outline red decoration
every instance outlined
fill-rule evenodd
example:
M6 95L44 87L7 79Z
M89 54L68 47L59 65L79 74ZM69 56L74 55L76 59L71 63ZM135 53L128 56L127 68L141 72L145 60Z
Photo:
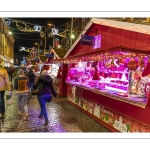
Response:
M100 80L100 78L98 74L98 67L96 65L95 70L95 72L92 80Z
M135 71L138 67L138 62L134 59L132 58L128 64L127 65L128 69L131 70Z
M87 67L90 67L90 62L87 62Z
M111 78L116 78L116 74L113 72L111 76Z
M119 65L124 64L125 64L125 60L123 59L118 59L118 61Z
M142 74L142 77L146 76L150 74L150 60L149 60Z
M139 61L139 65L142 69L144 66L144 62L143 58L140 58Z
M134 75L134 79L139 80L140 78L139 74L135 73Z

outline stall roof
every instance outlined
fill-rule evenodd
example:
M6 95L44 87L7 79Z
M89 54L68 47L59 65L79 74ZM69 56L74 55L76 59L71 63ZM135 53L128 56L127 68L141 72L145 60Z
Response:
M63 58L66 54L68 51L69 50L61 49L54 49L54 50L58 56L59 58Z
M106 19L102 19L92 18L91 20L84 29L83 31L76 40L71 47L64 57L65 58L67 58L69 55L74 49L76 45L80 42L81 36L82 35L84 35L90 28L93 24L101 25L105 26L109 26L115 28L123 29L125 30L132 31L144 34L150 35L150 26L148 25L138 24L126 22L121 21L117 21Z

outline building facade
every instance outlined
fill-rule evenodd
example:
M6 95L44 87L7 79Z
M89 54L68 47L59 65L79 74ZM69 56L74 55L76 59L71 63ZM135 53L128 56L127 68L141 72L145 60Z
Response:
M15 40L12 34L10 34L10 30L9 29L3 22L2 18L0 18L0 59L2 63L2 66L9 66L14 64L14 44Z

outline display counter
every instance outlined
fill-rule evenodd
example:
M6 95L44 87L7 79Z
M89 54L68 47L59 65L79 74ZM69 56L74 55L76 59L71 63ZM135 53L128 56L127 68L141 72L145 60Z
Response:
M101 59L95 61L91 60L87 61L74 62L69 64L69 69L68 74L66 79L67 87L67 99L72 103L77 106L81 108L88 113L91 113L93 117L98 117L100 121L102 121L108 125L105 125L113 131L112 127L117 130L123 132L145 132L150 131L150 115L146 113L150 112L149 103L149 99L150 79L148 74L143 75L147 66L149 62L148 56L139 54L138 55L130 53L113 53L107 54L108 58L100 56ZM124 58L119 56L123 54Z
M137 97L136 95L132 95L132 94L125 97L119 95L112 92L108 90L99 90L99 88L92 88L89 86L85 86L87 85L73 82L66 82L67 84L71 84L70 85L79 87L89 91L91 91L98 94L108 97L112 98L112 99L121 101L127 103L140 107L145 108L147 104L147 99L142 97Z

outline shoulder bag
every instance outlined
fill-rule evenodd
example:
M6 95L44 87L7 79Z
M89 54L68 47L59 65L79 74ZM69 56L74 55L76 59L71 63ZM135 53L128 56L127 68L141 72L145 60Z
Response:
M37 88L32 90L31 89L31 94L34 95L42 95L43 93L43 84L39 84Z

